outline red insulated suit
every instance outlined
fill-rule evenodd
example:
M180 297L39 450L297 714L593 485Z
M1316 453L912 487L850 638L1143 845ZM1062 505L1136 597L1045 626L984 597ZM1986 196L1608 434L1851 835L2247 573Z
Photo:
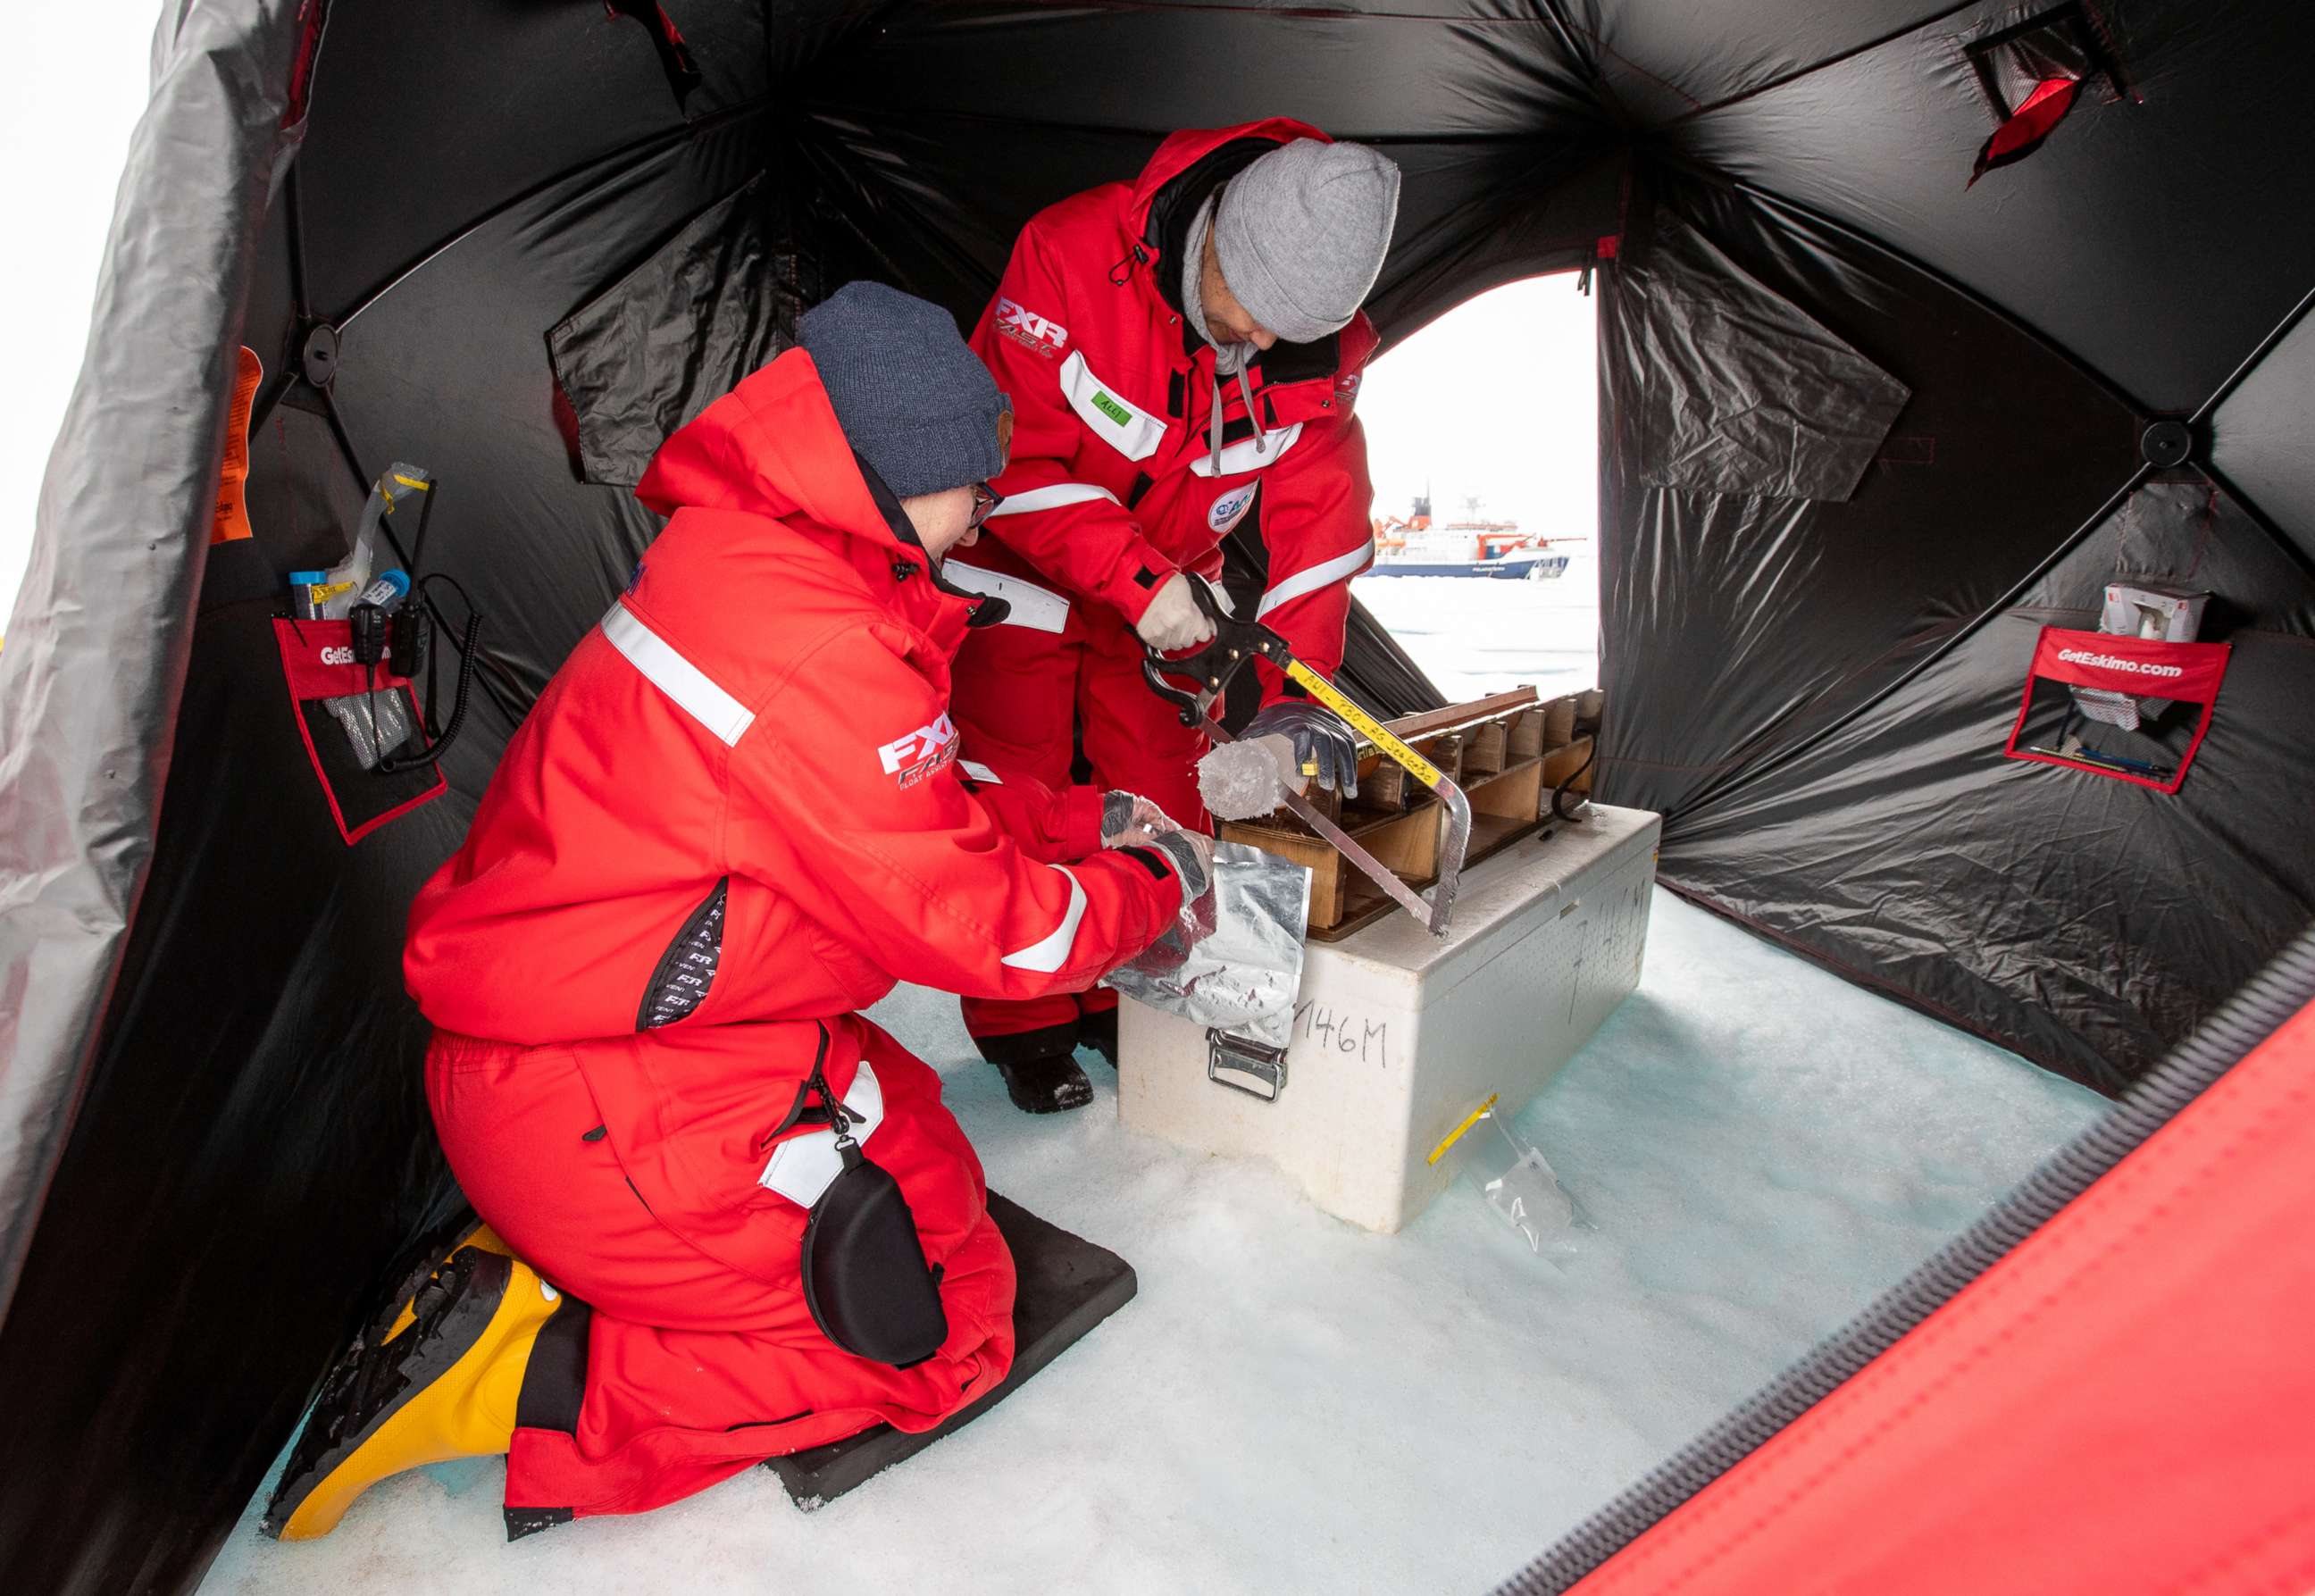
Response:
M1194 212L1228 178L1282 141L1326 137L1301 122L1274 118L1236 128L1178 132L1165 141L1136 181L1103 185L1053 205L1030 219L971 341L1016 405L1011 464L995 485L1004 495L980 546L949 565L953 580L1011 598L1008 623L974 634L956 659L956 714L972 748L1054 786L1069 780L1078 727L1097 785L1142 793L1185 824L1207 824L1193 774L1206 744L1140 678L1142 647L1131 629L1164 581L1177 571L1218 575L1221 538L1242 525L1255 530L1269 561L1257 612L1315 671L1331 677L1342 658L1351 579L1371 563L1370 487L1354 398L1377 336L1362 314L1339 333L1310 345L1279 344L1255 359L1246 377L1257 414L1250 418L1236 378L1222 379L1223 447L1216 464L1211 428L1216 397L1214 351L1187 327L1179 295ZM1040 1051L1074 1030L1079 1002L1059 998L1024 1003L966 1001L966 1023L993 1058ZM1283 678L1262 665L1265 700L1280 696ZM1086 995L1087 1009L1114 1003L1105 992Z
M809 355L792 350L749 378L663 446L638 495L671 518L625 593L561 668L507 750L462 848L421 891L412 913L405 980L438 1033L427 1065L430 1102L450 1163L477 1210L545 1279L590 1308L583 1369L561 1421L535 1422L530 1384L508 1465L509 1508L590 1514L644 1510L702 1488L752 1462L886 1423L927 1430L1002 1379L1012 1359L1013 1263L986 1211L981 1170L927 1068L854 1012L907 978L976 997L1027 999L1081 990L1170 924L1180 890L1160 867L1099 847L1097 794L966 780L947 709L950 659L971 608L928 581L924 553L899 537L847 444ZM941 1279L949 1336L934 1358L903 1370L848 1355L816 1328L797 1267L811 1192L793 1189L823 1130L789 1122L825 1038L829 1087L878 1110L861 1148L897 1178Z

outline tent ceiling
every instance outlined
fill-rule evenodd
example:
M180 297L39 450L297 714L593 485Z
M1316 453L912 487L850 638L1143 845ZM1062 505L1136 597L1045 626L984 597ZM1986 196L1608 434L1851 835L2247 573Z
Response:
M2315 165L2315 127L2292 74L2244 69L2244 63L2305 59L2310 23L2302 7L2126 7L2150 19L2129 35L2128 58L2141 102L2107 103L2093 93L2031 161L1966 187L1971 155L1992 129L1992 114L1961 51L1965 35L2036 8L1981 4L1742 102L1681 124L1667 136L1685 157L1852 225L1985 297L2088 364L2148 412L2192 412L2285 315L2315 279L2315 211L2281 174Z

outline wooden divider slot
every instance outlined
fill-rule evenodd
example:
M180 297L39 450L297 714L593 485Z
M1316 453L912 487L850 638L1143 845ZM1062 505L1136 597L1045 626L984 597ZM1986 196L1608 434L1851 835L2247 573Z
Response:
M1544 758L1543 778L1547 785L1555 788L1580 769L1583 772L1575 781L1571 791L1591 792L1591 770L1585 767L1592 750L1593 740L1586 736L1555 749Z
M1388 723L1391 731L1460 785L1472 807L1472 831L1465 859L1466 869L1539 829L1554 788L1589 758L1592 739L1573 737L1578 720L1595 722L1601 700L1597 691L1539 702L1532 687ZM1334 794L1313 792L1311 801L1374 857L1420 892L1435 881L1445 813L1433 794L1370 745L1361 746L1359 797L1345 805ZM1223 838L1256 847L1306 866L1313 874L1308 931L1313 941L1336 941L1397 908L1396 901L1283 810L1259 821L1221 823ZM1575 791L1590 792L1589 769L1575 782Z

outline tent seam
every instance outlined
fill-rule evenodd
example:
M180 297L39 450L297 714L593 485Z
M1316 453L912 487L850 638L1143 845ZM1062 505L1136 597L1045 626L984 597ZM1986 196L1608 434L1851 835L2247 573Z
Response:
M1978 4L1980 0L1956 0L1938 12L1874 39L1829 56L1811 64L1710 103L1703 104L1660 127L1668 129L1771 93L1831 67L1882 49L1940 22Z

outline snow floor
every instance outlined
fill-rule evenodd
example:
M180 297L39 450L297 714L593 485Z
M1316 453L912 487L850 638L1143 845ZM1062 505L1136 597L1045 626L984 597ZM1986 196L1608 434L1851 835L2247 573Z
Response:
M1189 1155L1119 1127L1112 1072L1088 1054L1097 1103L1071 1115L1035 1120L1010 1109L994 1071L973 1060L950 998L904 988L876 1015L936 1065L996 1188L1134 1263L1140 1296L987 1417L812 1515L798 1512L764 1469L645 1517L584 1521L504 1546L496 1459L414 1472L371 1490L328 1539L288 1547L260 1538L254 1501L202 1587L211 1592L1480 1592L1505 1576L1869 1301L2101 1111L2102 1100L1989 1046L1862 991L1660 891L1642 987L1520 1119L1597 1225L1559 1264L1537 1258L1466 1186L1452 1189L1400 1236L1369 1235L1320 1213L1268 1165Z

